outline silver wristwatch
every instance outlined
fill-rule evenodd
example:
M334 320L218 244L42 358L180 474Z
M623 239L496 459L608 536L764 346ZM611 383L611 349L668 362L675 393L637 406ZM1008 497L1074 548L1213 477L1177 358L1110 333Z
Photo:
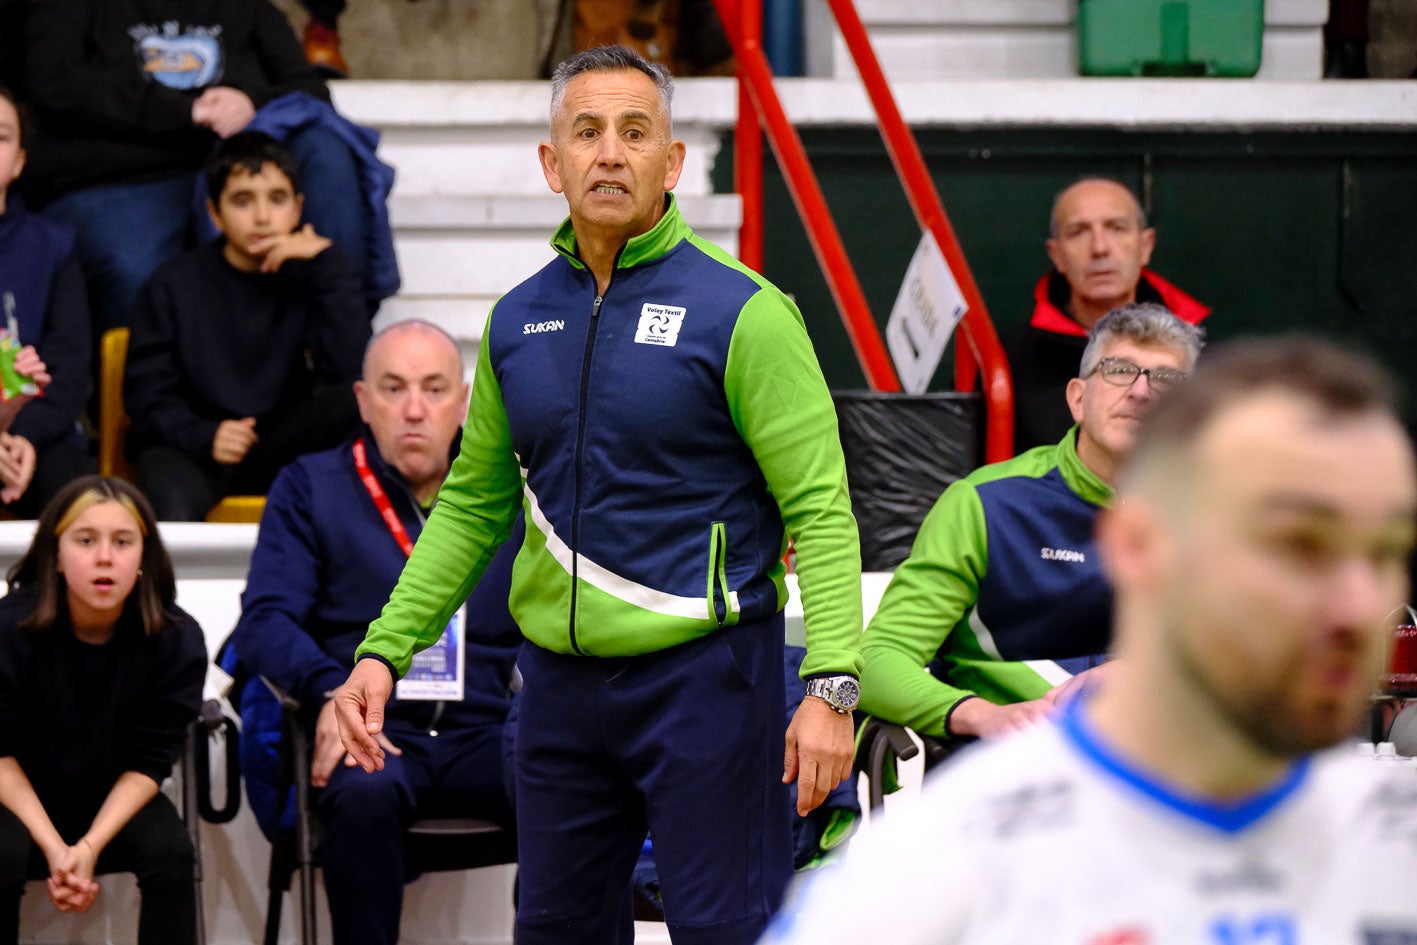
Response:
M860 686L856 678L848 675L819 676L807 681L805 694L823 699L839 714L845 714L855 709L859 703L860 693Z

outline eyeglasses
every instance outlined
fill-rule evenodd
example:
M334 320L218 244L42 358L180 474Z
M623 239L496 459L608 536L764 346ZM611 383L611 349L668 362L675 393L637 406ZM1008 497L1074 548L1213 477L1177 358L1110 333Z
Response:
M1117 358L1103 358L1090 373L1100 375L1105 382L1117 387L1128 388L1135 383L1139 376L1146 375L1150 386L1153 390L1162 391L1185 380L1188 376L1186 372L1165 367L1151 368L1143 368L1128 360Z

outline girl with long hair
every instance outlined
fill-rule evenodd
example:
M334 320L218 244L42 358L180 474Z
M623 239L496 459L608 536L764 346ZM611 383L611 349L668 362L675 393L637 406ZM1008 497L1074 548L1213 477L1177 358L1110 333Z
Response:
M196 911L192 848L177 810L158 789L182 750L186 727L198 712L207 660L202 632L193 619L176 607L174 572L148 502L135 488L117 479L89 476L67 484L42 511L30 549L8 574L10 594L0 601L0 910L0 943L17 941L19 905L27 877L47 877L48 896L59 911L86 911L97 896L96 872L135 872L142 898L138 934L140 945L195 942Z

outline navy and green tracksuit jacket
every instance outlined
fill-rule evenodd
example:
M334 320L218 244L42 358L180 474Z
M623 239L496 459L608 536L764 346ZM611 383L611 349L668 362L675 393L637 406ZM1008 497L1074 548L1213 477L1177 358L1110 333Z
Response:
M975 694L1002 705L1035 699L1106 652L1110 639L1112 591L1103 572L1093 533L1097 511L1111 502L1112 490L1078 460L1075 425L1057 445L1037 447L1009 460L985 466L949 486L924 520L908 558L897 568L864 637L863 710L934 736L945 735L948 717L958 703Z
M719 627L766 618L784 607L784 530L794 538L809 652L802 673L860 673L860 555L833 406L798 310L778 289L688 229L670 197L663 219L622 249L605 295L598 297L595 277L579 259L569 220L552 239L559 257L497 302L483 336L461 451L392 597L359 650L405 673L414 650L432 643L509 532L519 497L526 514L526 540L514 563L510 609L528 640L554 652L611 658L654 652L712 633Z

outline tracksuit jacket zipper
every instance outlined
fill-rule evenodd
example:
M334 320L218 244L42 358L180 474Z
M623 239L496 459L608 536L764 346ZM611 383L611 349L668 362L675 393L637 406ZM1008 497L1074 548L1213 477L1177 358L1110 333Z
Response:
M623 246L612 263L611 277L604 292L596 295L594 300L581 371L577 429L574 464L574 483L570 543L572 562L571 575L572 579L568 629L570 645L576 654L585 655L578 645L576 629L578 593L579 531L582 501L583 463L585 434L587 419L587 400L591 365L600 309L613 281ZM594 281L595 275L587 265L586 270Z

